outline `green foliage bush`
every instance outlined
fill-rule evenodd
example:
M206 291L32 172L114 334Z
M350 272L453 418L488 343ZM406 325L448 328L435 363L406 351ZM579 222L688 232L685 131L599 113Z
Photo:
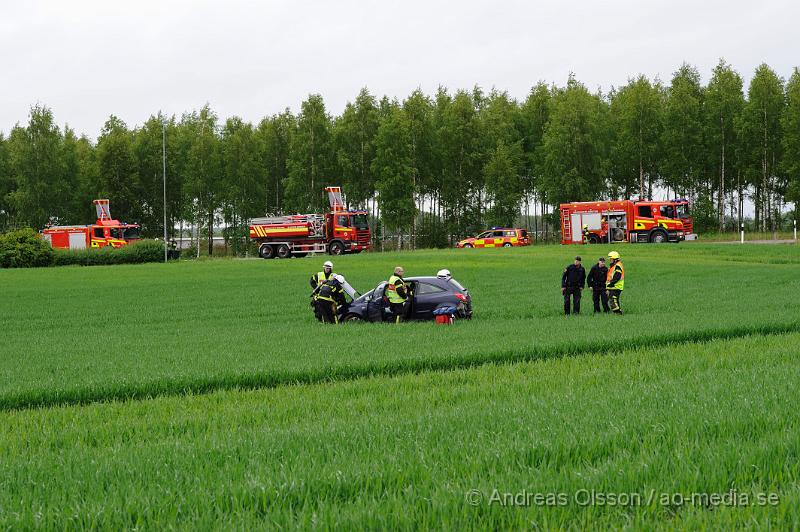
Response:
M100 249L70 250L55 250L52 263L57 266L72 265L79 265L88 266L99 265L132 264L164 261L164 251L163 242L155 240L141 240L117 249L107 247Z
M7 268L36 267L49 266L53 260L53 250L48 243L41 239L37 232L29 227L0 235L0 267Z

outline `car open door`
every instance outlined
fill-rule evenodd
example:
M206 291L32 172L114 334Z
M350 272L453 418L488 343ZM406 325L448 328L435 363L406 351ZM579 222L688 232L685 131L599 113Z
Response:
M373 292L372 298L367 305L367 320L373 322L383 322L385 313L384 309L388 306L388 300L386 299L385 292L388 282L381 282Z

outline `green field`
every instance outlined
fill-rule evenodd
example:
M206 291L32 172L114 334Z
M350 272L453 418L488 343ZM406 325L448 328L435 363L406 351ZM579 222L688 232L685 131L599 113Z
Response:
M798 391L800 340L800 248L793 245L748 246L690 244L621 247L626 268L625 316L592 316L589 296L584 298L584 316L561 316L560 273L578 251L587 264L609 248L548 246L506 250L454 250L341 257L335 266L357 288L365 292L402 263L408 275L426 275L446 267L473 292L475 319L444 328L429 324L324 326L314 321L308 306L307 281L323 259L206 261L156 265L0 271L2 340L0 364L0 526L5 527L333 527L519 528L800 526ZM497 494L561 494L567 504L514 506L489 500ZM627 504L578 504L575 498L591 494L628 494ZM750 497L747 505L712 504L702 496L725 494ZM480 490L484 498L473 507L471 490ZM675 493L701 499L678 504ZM757 497L770 495L774 504L756 504Z

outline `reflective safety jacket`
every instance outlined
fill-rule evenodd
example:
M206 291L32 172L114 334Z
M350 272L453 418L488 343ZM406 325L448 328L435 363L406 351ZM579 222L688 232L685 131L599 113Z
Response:
M402 278L395 275L392 275L389 279L387 289L388 298L390 303L400 304L405 302L407 299L407 286L405 282Z
M324 271L321 271L316 274L311 276L310 283L311 287L315 289L326 281L330 279L334 274L332 270L330 274L326 275Z
M606 288L610 290L624 290L624 268L622 262L618 261L611 265L608 271L606 281Z

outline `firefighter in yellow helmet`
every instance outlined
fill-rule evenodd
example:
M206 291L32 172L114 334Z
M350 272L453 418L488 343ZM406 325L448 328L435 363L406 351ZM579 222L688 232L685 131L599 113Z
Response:
M404 270L401 266L397 266L394 270L394 274L389 278L386 290L390 306L393 323L400 323L405 317L406 304L410 296L410 290L404 279Z
M590 234L588 225L584 224L582 228L583 242L583 244L588 244L590 243L589 234Z
M620 259L620 254L616 251L611 251L608 255L610 263L606 279L606 288L608 295L611 311L616 314L622 314L620 306L619 299L624 288L624 267Z

